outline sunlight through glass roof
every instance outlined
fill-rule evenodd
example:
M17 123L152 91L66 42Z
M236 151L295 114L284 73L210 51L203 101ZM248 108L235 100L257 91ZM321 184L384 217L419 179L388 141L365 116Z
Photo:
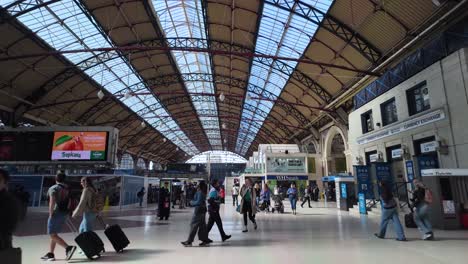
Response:
M101 34L95 23L75 1L60 1L33 10L18 17L20 21L50 45L57 50L68 50L112 47L111 42ZM138 84L141 93L141 83L146 93L151 91L145 84L126 59L116 52L112 52L104 54L97 52L67 53L63 55L79 67L88 75L113 95L123 91L134 92L131 88ZM194 145L162 106L159 101L153 94L143 96L139 95L128 97L118 97L122 102L142 117L150 124L181 149L191 156L199 152ZM145 118L141 113L154 112L153 118ZM158 111L152 112L151 106ZM12 14L16 10L7 10ZM164 116L163 119L157 116Z
M198 38L207 39L203 18L202 4L200 0L185 1L173 0L152 0L153 4L167 38ZM220 131L216 101L214 96L203 94L215 94L213 82L193 81L186 81L185 85L191 96L192 101L210 143L214 149L222 149L222 145ZM209 54L205 52L171 51L176 60L179 70L182 74L191 73L198 73L211 74L211 67ZM202 111L208 109L215 112L215 116L204 116Z
M214 151L208 151L198 154L186 161L186 163L194 163L198 164L202 163L202 164L210 162L211 163L247 163L247 160L241 156L235 153L228 151L224 151L216 150Z
M255 52L275 56L282 56L294 58L300 58L317 29L317 25L300 16L284 10L269 3L265 3L259 29ZM249 79L249 86L247 92L251 97L268 97L272 94L275 101L280 94L290 77L275 66L272 59L267 61L254 58ZM269 113L275 102L262 100L250 102L246 100L242 114L242 118L239 130L239 135L237 139L236 152L245 155L259 130L266 116L258 111ZM317 8L326 13L333 1L331 0L308 0L303 2ZM263 92L259 96L253 89L254 86L261 87ZM294 68L298 63L294 61L288 61L285 63ZM250 104L254 105L254 109L247 109L245 104ZM293 6L295 0L290 0L290 5ZM259 122L260 126L256 125L255 122Z

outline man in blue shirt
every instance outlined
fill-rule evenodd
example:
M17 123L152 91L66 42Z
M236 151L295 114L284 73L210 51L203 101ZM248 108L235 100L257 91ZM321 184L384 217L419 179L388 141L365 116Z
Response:
M210 190L208 197L208 204L209 202L208 210L209 216L207 229L209 234L215 222L217 225L223 242L227 240L232 237L230 235L226 235L223 229L222 221L219 213L220 207L220 202L221 204L219 193L218 195L219 186L220 188L219 183L217 179L212 180L212 187Z

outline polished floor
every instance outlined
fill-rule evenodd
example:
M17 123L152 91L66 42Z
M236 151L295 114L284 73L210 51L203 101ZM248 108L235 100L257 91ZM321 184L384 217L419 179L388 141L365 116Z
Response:
M420 241L417 229L409 229L405 232L410 242L399 242L394 240L395 235L390 227L388 233L389 237L383 241L372 236L377 229L379 220L377 215L362 216L346 212L341 212L334 208L327 208L322 205L314 204L314 208L298 208L298 215L294 216L288 212L282 215L259 213L257 217L259 229L254 231L251 225L248 233L241 233L242 218L231 205L226 205L222 212L225 229L233 238L225 243L220 242L219 234L215 225L209 237L216 241L210 247L202 248L195 246L191 248L184 248L179 243L187 238L191 209L181 210L174 210L169 221L158 221L154 216L154 210L146 209L133 209L108 213L107 222L121 224L131 241L129 248L123 254L117 254L111 251L111 247L100 228L97 232L103 239L109 252L91 263L152 263L215 263L219 264L240 263L266 263L270 264L283 263L377 263L381 264L392 263L430 264L435 263L468 263L468 231L436 231L437 241ZM21 227L14 239L15 245L23 248L23 264L43 263L39 259L48 249L48 238L45 234L44 212L30 212L28 219ZM68 263L80 263L89 262L83 256L76 254ZM56 253L57 263L64 263L64 253L60 248ZM72 241L74 233L66 233L62 236L68 241Z

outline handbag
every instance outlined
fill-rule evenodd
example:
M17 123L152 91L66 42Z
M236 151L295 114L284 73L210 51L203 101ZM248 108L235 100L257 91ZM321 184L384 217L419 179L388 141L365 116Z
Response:
M15 264L21 264L22 262L22 253L20 248L8 248L0 251L0 258L2 261L2 263Z

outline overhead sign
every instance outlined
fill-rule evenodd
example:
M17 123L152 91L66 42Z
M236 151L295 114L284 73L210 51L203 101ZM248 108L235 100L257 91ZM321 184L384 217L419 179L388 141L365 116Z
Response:
M55 132L54 135L52 150L52 160L105 160L106 158L107 132L88 132L82 131L80 132Z
M304 180L308 180L308 176L304 176L288 175L268 175L267 178L269 180L287 181Z
M377 162L379 159L379 155L377 154L371 154L373 155L369 155L370 162Z
M421 149L421 153L424 153L435 152L438 146L439 145L437 141L433 141L425 143L424 143L420 145Z
M392 150L391 155L392 155L392 159L399 158L401 158L403 154L403 150L400 148L401 149L396 149Z
M441 120L445 119L445 115L444 110L440 109L421 116L395 125L388 128L377 131L374 133L360 137L356 140L358 144L364 144L378 140L387 137L401 133L405 131L413 129L422 126Z
M307 173L305 163L306 165L306 161L305 157L268 157L266 163L266 169L268 173Z

